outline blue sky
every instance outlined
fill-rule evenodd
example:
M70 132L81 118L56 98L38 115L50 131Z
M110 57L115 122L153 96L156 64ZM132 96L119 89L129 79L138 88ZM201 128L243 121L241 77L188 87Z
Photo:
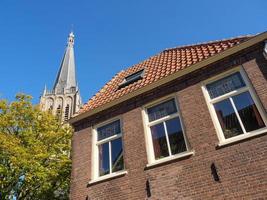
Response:
M63 55L68 34L73 24L75 36L75 52L77 76L83 100L85 102L119 71L143 60L167 48L189 44L267 31L267 16L266 12L267 0L238 0L234 1L226 0L221 1L207 0L198 1L188 0L136 0L132 1L120 0L44 0L26 0L22 1L12 0L0 0L0 7L0 90L0 98L13 99L16 93L23 92L32 95L34 104L38 102L45 84L50 88L52 87Z

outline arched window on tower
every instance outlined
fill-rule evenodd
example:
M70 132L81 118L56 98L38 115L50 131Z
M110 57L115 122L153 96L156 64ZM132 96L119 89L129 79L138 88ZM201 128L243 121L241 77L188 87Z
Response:
M45 111L46 110L47 110L51 112L52 112L54 103L54 100L52 98L48 98L46 101Z
M56 117L57 115L58 120L61 120L61 105L58 105L56 112Z
M53 106L51 104L48 110L51 111L53 110Z
M64 119L66 122L69 118L69 104L67 104L67 106L65 108L65 114Z

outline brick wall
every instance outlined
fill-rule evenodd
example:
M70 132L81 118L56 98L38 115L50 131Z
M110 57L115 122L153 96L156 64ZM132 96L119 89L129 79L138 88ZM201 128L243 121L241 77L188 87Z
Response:
M240 65L244 67L249 79L253 85L256 93L259 97L266 112L267 109L267 63L262 54L262 44L260 44L207 67L184 77L178 79L168 84L102 112L95 116L85 119L74 125L76 130L73 139L73 150L72 155L73 163L71 189L71 199L75 200L98 199L110 200L141 199L160 199L164 200L173 199L263 199L267 197L267 138L266 134L220 148L217 147L218 141L217 135L209 113L208 108L201 89L201 81L227 70ZM144 131L141 112L142 105L171 93L175 93L177 97L183 122L185 126L185 132L191 147L195 151L195 155L151 168L146 168L147 160ZM91 126L121 114L123 123L123 136L125 165L128 173L123 176L91 185L87 185L91 175ZM212 162L216 165L221 182L214 181L210 169ZM151 197L147 198L146 185L148 179L151 191Z

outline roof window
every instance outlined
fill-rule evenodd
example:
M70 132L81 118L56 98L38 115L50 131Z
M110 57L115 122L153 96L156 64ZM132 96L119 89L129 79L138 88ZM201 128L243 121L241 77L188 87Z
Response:
M141 70L136 72L124 78L124 79L119 85L119 89L131 84L132 83L133 83L143 78L144 74L144 69Z

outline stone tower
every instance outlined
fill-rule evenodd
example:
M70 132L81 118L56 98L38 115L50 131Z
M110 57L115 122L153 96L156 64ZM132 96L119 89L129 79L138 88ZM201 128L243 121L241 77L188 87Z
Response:
M77 113L80 108L82 104L79 89L76 80L75 70L74 47L74 35L72 31L69 35L67 45L57 76L53 89L48 91L46 86L40 99L40 105L42 110L50 110L53 114L58 116L62 121L66 121L76 113Z

